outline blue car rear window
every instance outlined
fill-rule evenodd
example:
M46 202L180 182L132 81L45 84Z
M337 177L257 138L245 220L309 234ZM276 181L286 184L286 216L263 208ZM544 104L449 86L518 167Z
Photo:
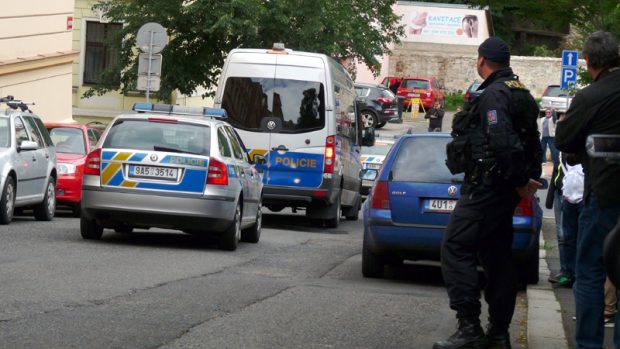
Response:
M446 144L452 139L448 137L413 137L404 139L396 155L392 168L392 181L443 183L462 182L463 178L462 174L456 175L452 175L445 164L446 156Z

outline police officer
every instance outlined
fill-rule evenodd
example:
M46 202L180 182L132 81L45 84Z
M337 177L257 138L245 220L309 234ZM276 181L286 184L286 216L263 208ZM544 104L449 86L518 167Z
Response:
M447 339L434 344L433 349L474 348L511 348L508 330L513 314L516 300L517 278L511 251L513 236L512 216L520 198L531 198L540 184L542 154L537 127L538 107L532 96L510 67L510 51L506 43L498 37L490 37L478 47L477 72L485 80L479 89L485 91L461 112L455 114L452 134L454 139L447 147L447 165L453 173L465 172L460 198L452 214L445 233L441 251L441 266L450 301L450 307L455 310L458 323L457 331ZM476 267L479 262L484 269L487 280L485 295L489 311L489 324L486 335L481 329L479 317L481 311L479 281Z

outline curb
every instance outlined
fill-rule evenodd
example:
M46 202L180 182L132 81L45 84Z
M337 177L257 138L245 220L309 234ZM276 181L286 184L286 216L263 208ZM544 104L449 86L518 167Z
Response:
M539 251L540 264L539 271L540 282L535 285L528 285L527 290L528 309L527 314L527 340L529 349L564 349L568 347L566 336L564 331L560 305L556 298L551 285L547 280L550 274L546 259L546 252L542 247ZM541 233L541 246L544 246L544 240Z

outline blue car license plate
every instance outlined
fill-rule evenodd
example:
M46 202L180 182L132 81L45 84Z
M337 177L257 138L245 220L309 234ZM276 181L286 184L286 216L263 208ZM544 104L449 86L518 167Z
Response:
M425 209L427 212L431 212L448 213L453 211L455 206L456 206L457 200L443 199L430 199L425 201Z

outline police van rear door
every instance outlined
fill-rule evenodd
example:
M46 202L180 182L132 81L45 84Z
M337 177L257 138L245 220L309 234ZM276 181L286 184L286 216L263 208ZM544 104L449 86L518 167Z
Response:
M275 186L304 187L316 188L321 185L326 138L329 125L326 116L327 95L325 87L325 68L321 58L282 53L274 54L239 52L229 56L221 107L227 111L228 121L239 133L259 171L263 171L264 184Z
M317 57L294 55L278 55L273 93L272 116L276 122L276 129L271 132L269 159L269 172L267 178L267 184L275 186L317 188L321 185L323 178L325 148L329 125L326 108L327 95L325 83L326 77L326 68L322 59Z

